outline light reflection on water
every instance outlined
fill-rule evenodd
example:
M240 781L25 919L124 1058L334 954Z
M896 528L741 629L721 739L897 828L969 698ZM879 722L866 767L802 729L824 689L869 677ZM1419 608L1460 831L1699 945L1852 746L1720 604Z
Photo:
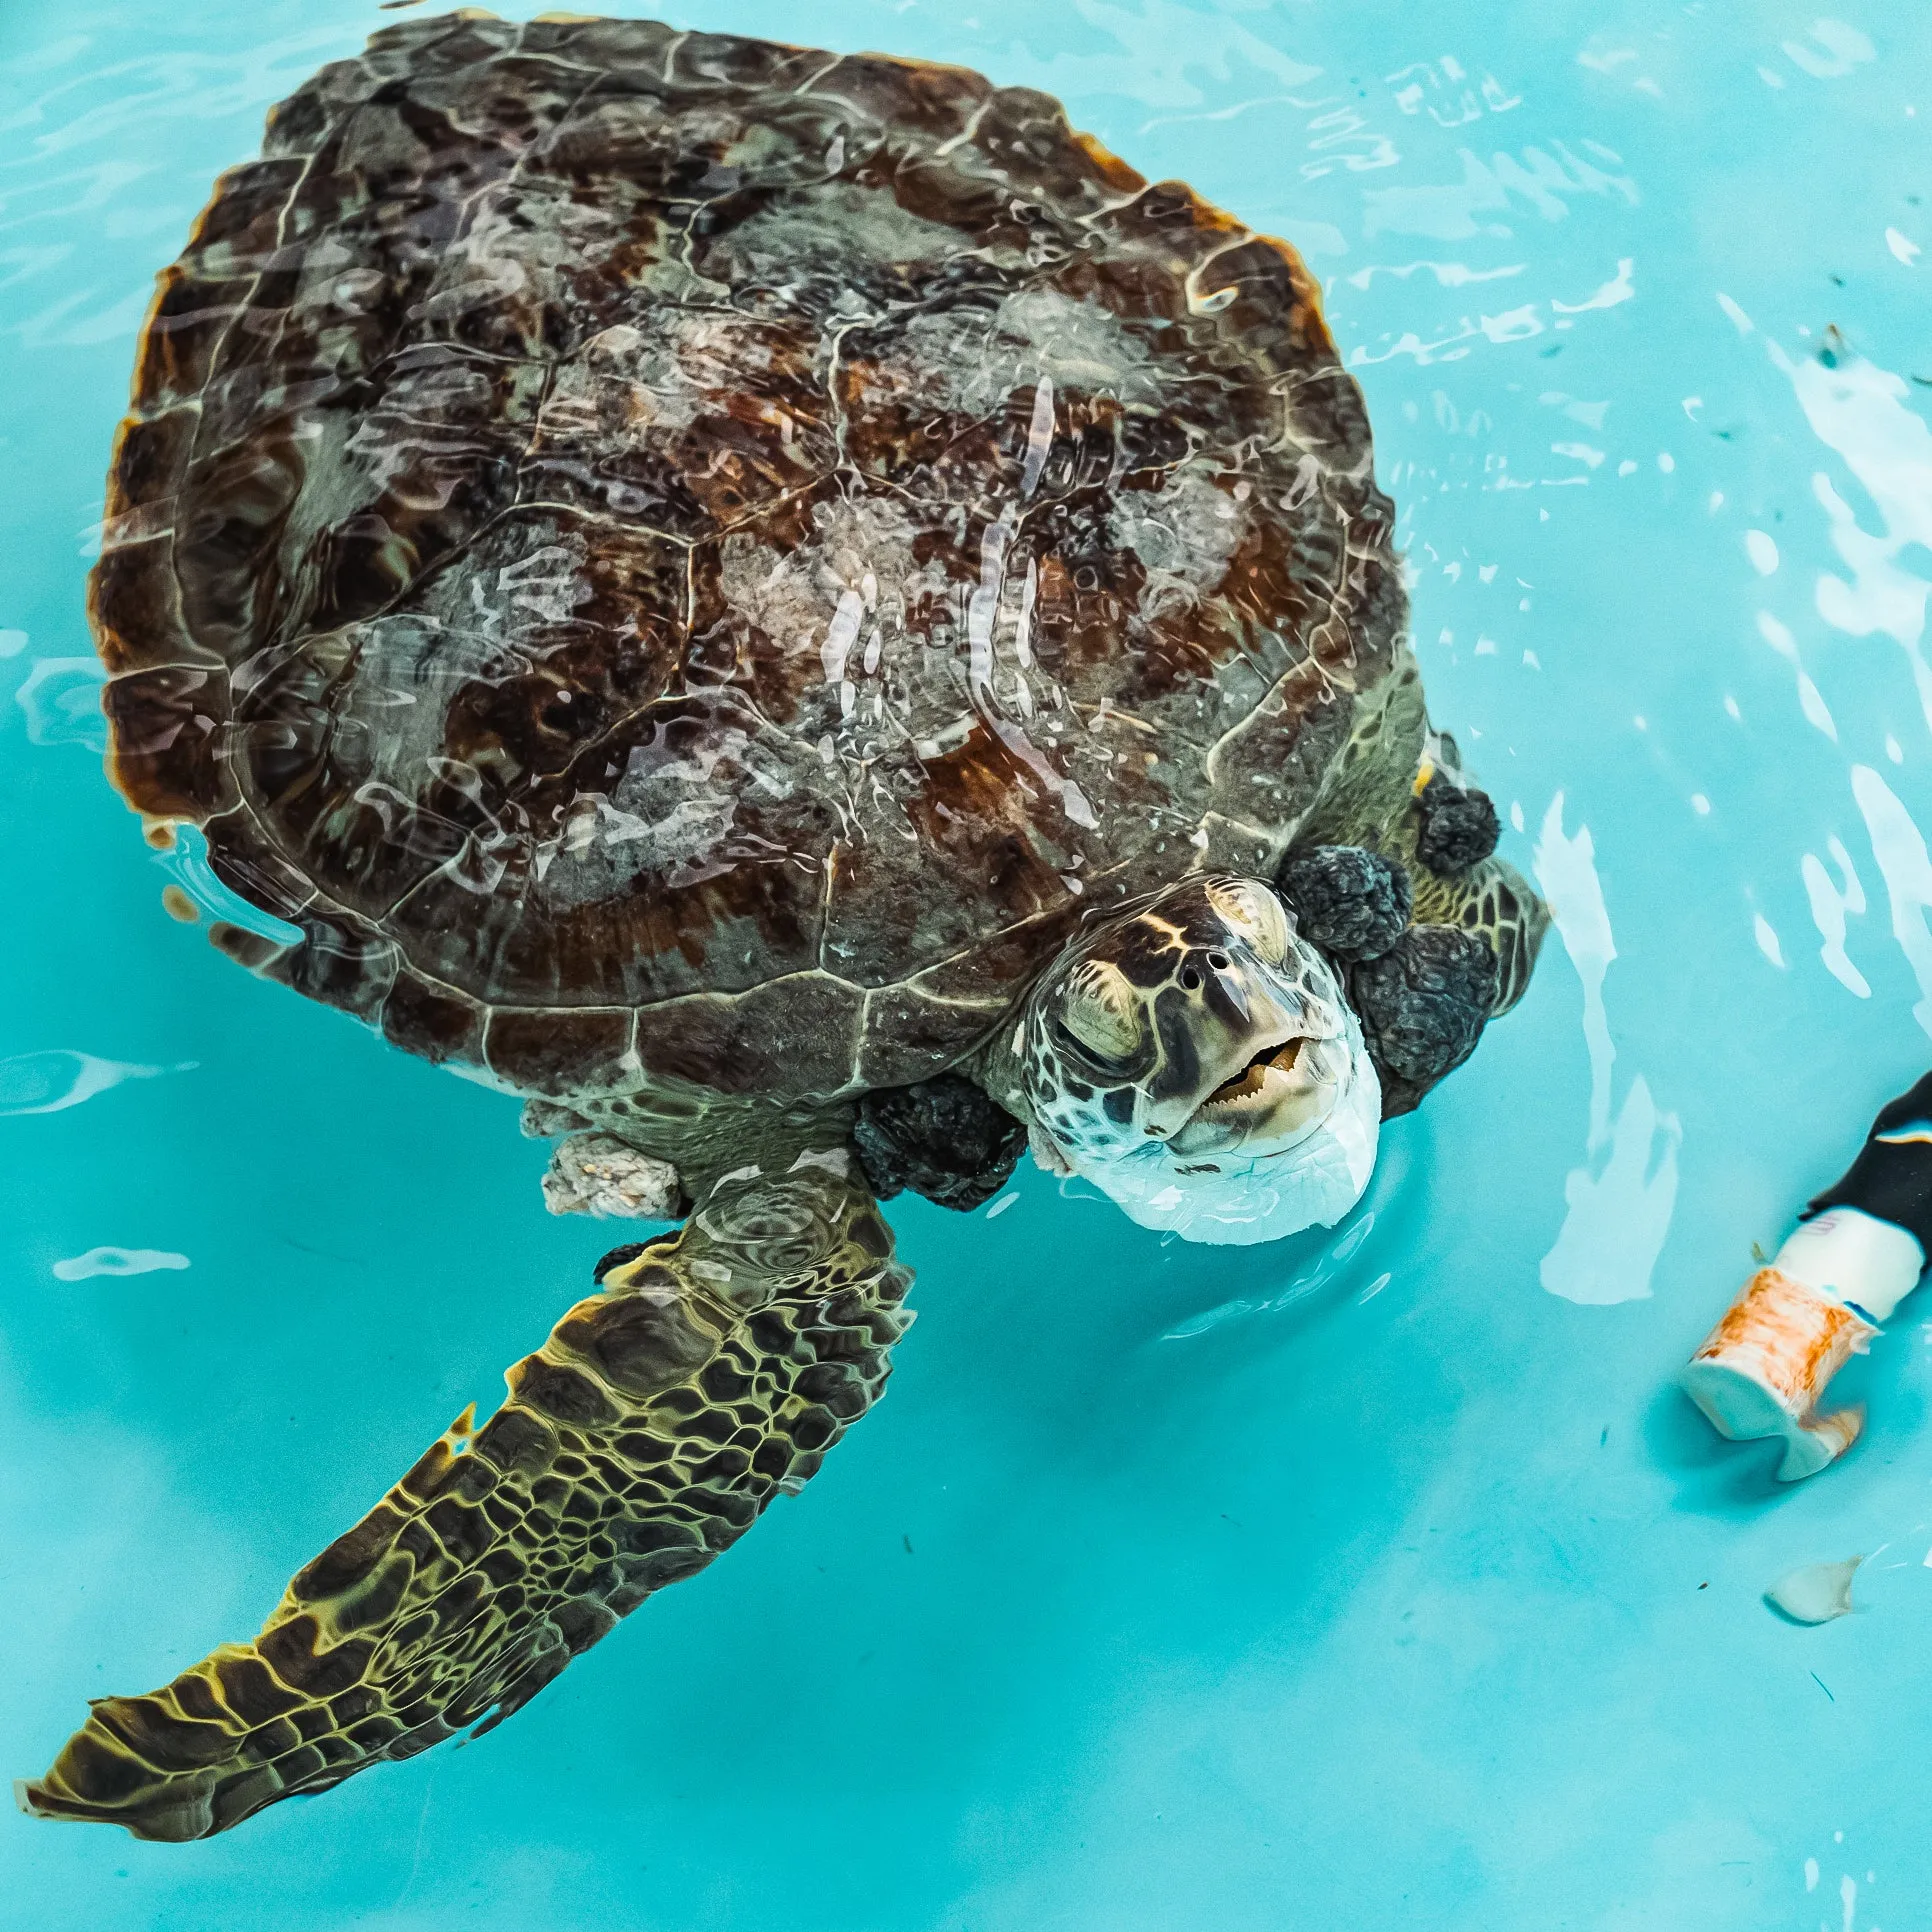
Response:
M1715 1445L1665 1384L1728 1294L1879 1101L1921 1070L1932 1023L1932 704L1924 632L1932 581L1932 28L1917 8L1550 6L1448 22L1385 4L831 4L815 12L721 0L692 23L922 53L1044 88L1151 177L1173 174L1305 250L1377 425L1379 474L1397 499L1431 704L1510 820L1505 848L1551 892L1561 931L1527 1003L1389 1144L1374 1194L1340 1236L1272 1253L1166 1246L1026 1167L996 1218L894 1208L923 1310L886 1403L818 1482L705 1577L666 1595L483 1745L414 1760L186 1851L9 1821L7 1908L33 1923L261 1925L972 1928L1369 1925L1802 1928L1835 1913L1898 1928L1932 1915L1915 1765L1932 1724L1921 1646L1932 1434L1907 1311L1867 1365L1868 1438L1827 1477L1773 1496L1755 1453ZM235 969L159 911L155 858L100 777L81 589L139 316L217 170L254 152L262 108L389 16L342 0L0 14L0 688L0 797L13 867L0 1066L9 1189L0 1574L13 1667L0 1678L1 1769L37 1771L93 1693L140 1688L256 1623L282 1586L580 1287L600 1235L545 1220L511 1100L446 1078ZM1810 1632L1775 1624L1758 1593L1790 1568L1900 1539L1859 1577L1862 1613Z

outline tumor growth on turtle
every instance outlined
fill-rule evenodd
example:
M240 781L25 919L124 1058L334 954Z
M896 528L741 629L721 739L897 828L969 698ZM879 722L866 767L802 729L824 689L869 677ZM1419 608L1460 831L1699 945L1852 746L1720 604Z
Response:
M109 772L158 840L199 827L216 877L260 915L211 934L240 963L526 1100L525 1129L557 1143L545 1196L557 1211L682 1221L611 1251L481 1428L467 1410L362 1521L298 1574L265 1626L144 1697L106 1697L23 1799L32 1811L190 1839L512 1711L654 1590L705 1565L806 1476L883 1388L908 1282L876 1200L909 1189L956 1208L987 1200L1019 1157L1086 1178L1143 1225L1237 1246L1339 1219L1367 1184L1382 1118L1415 1105L1526 987L1546 915L1494 848L1496 816L1430 730L1365 413L1299 257L1173 182L1151 183L1070 126L1056 101L957 69L570 15L515 25L471 12L389 28L272 111L262 157L224 175L147 320L89 608L108 673Z

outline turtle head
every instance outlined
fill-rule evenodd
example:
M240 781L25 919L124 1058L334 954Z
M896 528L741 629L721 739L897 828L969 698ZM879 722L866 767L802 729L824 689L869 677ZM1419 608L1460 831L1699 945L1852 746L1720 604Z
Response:
M1272 888L1256 878L1195 876L1083 928L1030 991L1020 1028L1021 1081L1036 1128L1071 1169L1099 1186L1136 1221L1206 1242L1251 1243L1335 1222L1359 1199L1373 1166L1380 1113L1380 1092L1359 1025L1328 963L1295 930L1294 919Z

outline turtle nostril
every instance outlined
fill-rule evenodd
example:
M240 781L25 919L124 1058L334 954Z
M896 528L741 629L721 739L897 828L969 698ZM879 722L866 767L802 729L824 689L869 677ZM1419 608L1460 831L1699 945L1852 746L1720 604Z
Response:
M1202 977L1198 969L1190 965L1184 968L1180 976L1180 982L1183 988L1189 991L1198 991L1202 984Z
M1229 970L1231 963L1230 957L1224 952L1217 950L1207 953L1207 963L1211 969L1220 972Z

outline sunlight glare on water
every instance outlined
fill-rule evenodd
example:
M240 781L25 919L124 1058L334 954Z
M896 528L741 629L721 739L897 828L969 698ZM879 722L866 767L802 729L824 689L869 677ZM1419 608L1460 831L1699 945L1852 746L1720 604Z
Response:
M1842 1466L1777 1492L1763 1451L1718 1443L1670 1379L1807 1194L1837 1173L1877 1104L1925 1070L1932 1027L1932 162L1932 14L1902 0L1451 8L1313 0L715 2L677 23L922 56L1042 89L1151 179L1174 176L1305 254L1376 427L1378 476L1397 504L1430 707L1505 815L1504 852L1548 894L1558 928L1527 1000L1420 1112L1391 1128L1366 1202L1333 1234L1248 1250L1166 1243L1031 1165L971 1220L902 1197L891 1209L921 1311L880 1412L725 1561L653 1602L508 1724L186 1847L8 1814L0 1924L118 1928L715 1928L717 1932L1285 1932L1307 1927L1893 1932L1932 1920L1921 1766L1932 1731L1932 1424L1914 1302L1845 1381L1872 1421ZM191 842L159 860L108 785L83 589L142 313L219 171L256 153L264 109L396 16L362 0L81 4L0 9L0 801L12 879L0 1027L7 1303L0 1325L0 1770L37 1774L98 1695L147 1688L260 1622L290 1574L359 1512L582 1291L611 1230L546 1218L516 1104L236 969L158 903L163 885L213 886ZM1780 1576L1863 1552L1855 1614L1796 1628L1760 1601Z

